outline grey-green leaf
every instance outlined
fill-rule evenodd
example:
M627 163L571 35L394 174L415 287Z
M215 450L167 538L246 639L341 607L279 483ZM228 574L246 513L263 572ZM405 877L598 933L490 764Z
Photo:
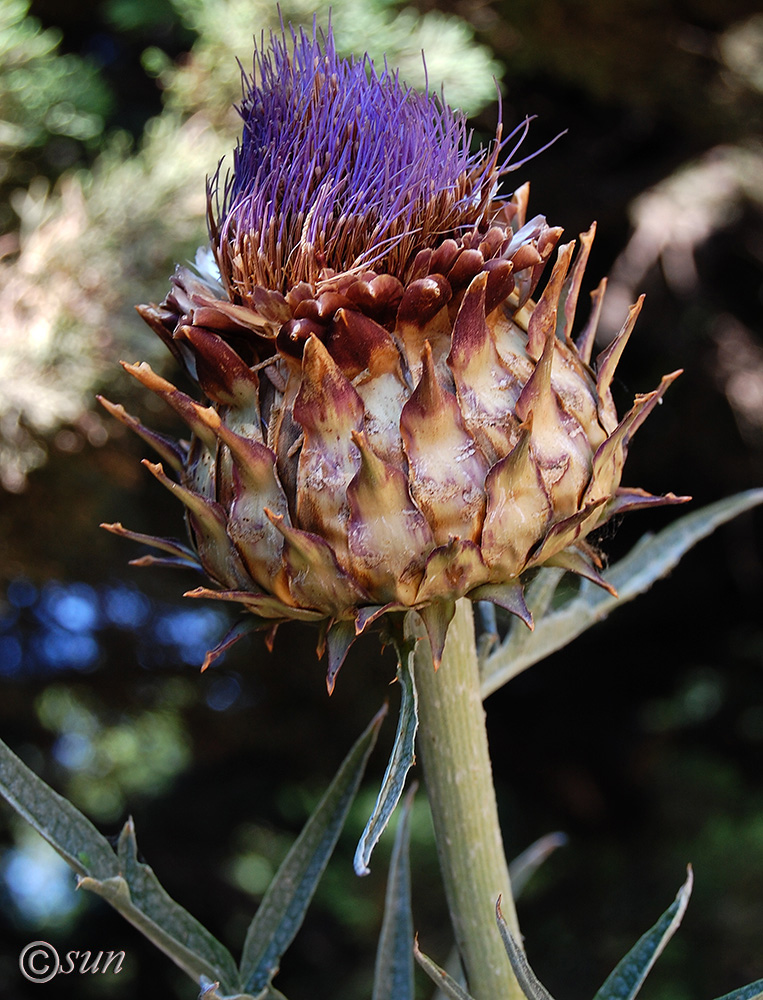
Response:
M226 990L236 991L239 987L237 966L229 951L198 921L172 898L162 886L150 866L138 860L137 845L133 820L129 819L123 828L118 841L117 849L121 873L128 885L131 907L146 917L166 935L180 945L180 951L173 945L177 954L169 955L185 969L186 964L178 961L178 957L189 951L194 957L194 965L198 959L214 972L214 976ZM164 944L155 941L163 950L168 951ZM125 913L128 919L132 919L129 913ZM193 975L197 981L200 975Z
M386 706L372 721L345 759L328 789L292 847L267 890L247 933L241 963L241 982L246 990L253 993L266 990L278 969L281 958L302 924L306 911L336 843L354 797L386 711Z
M567 836L561 832L554 832L539 838L512 861L509 866L509 872L512 894L515 900L520 896L523 890L531 878L544 861L556 850L567 843Z
M105 879L119 874L118 860L109 842L75 806L52 789L17 757L7 745L0 740L0 792L14 809L53 847L78 875Z
M412 785L401 807L390 866L385 899L385 909L377 952L372 1000L414 1000L413 929L409 851L410 829L410 817L416 785Z
M560 608L537 620L535 630L531 634L519 623L514 624L506 639L484 662L482 669L482 695L486 697L528 667L567 645L576 637L617 608L649 589L653 583L671 571L689 549L721 525L763 502L763 488L741 493L687 514L656 535L648 535L640 540L627 556L608 570L605 577L618 593L617 598L584 579L577 595ZM547 571L540 587L543 600L548 600L547 587L559 581Z
M733 991L717 999L720 1000L761 1000L763 997L763 978L757 981Z
M690 866L687 870L687 879L679 891L674 902L663 914L654 926L642 936L636 944L616 967L595 996L594 1000L631 1000L636 996L653 965L680 924L687 907L693 884L693 874Z
M527 1000L553 1000L551 995L540 982L530 966L524 952L511 933L501 911L500 898L496 903L496 917L500 933L509 959L518 982Z
M470 994L455 981L446 971L441 968L430 958L420 951L417 939L414 943L414 957L443 995L451 1000L473 1000Z
M23 763L4 743L0 740L0 791L13 807L67 862L80 877L78 887L90 890L106 899L130 922L139 929L196 981L204 974L223 983L227 989L236 990L238 976L235 963L230 953L200 923L169 897L148 866L138 862L134 828L131 821L126 824L119 839L118 853L114 852L109 842L73 804L53 790Z
M218 968L192 949L198 944L198 936L187 943L174 936L177 928L173 927L171 931L157 923L132 903L128 882L121 875L102 880L86 877L79 879L78 887L91 891L105 899L126 919L139 930L193 979L198 982L203 975L210 979L219 980L227 991L235 991L235 979L231 981L227 976L223 976ZM236 977L236 970L234 964L232 972ZM188 920L194 921L187 913Z
M354 859L354 869L357 875L367 875L370 870L368 866L372 852L387 825L402 794L408 772L413 764L415 756L415 739L418 726L417 696L413 675L412 662L413 652L404 648L399 651L397 678L401 689L401 704L397 730L390 758L374 808L359 842Z

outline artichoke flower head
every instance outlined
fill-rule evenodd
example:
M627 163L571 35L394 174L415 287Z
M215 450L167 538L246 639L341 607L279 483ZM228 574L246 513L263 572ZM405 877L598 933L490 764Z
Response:
M562 233L539 215L527 220L527 185L506 198L497 191L503 175L520 164L498 163L507 144L528 126L474 153L465 117L431 95L414 92L369 60L338 59L331 35L315 31L274 35L255 52L253 75L244 77L243 131L229 176L217 174L207 187L210 249L198 252L196 268L178 267L163 304L138 307L200 390L198 402L142 364L124 367L178 413L191 430L189 442L161 438L113 403L103 405L152 444L162 461L145 465L185 505L191 545L106 526L163 552L137 562L198 565L214 584L187 595L238 602L248 613L248 627L267 628L270 642L279 623L292 619L320 624L319 653L328 647L329 689L354 637L387 614L416 609L425 623L437 664L458 597L494 602L533 625L522 594L525 574L541 565L560 566L601 583L600 560L585 536L623 510L683 500L620 486L629 440L678 372L668 376L619 420L609 391L614 371L640 309L636 303L616 339L590 364L604 283L593 293L591 317L572 340L577 300L595 228L556 250ZM231 644L233 635L208 654L207 663ZM547 266L551 270L540 296L532 297Z

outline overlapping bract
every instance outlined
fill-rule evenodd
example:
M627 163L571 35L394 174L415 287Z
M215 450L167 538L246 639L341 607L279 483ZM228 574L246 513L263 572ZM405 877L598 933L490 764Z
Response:
M541 564L559 565L600 582L597 557L585 537L617 512L679 500L620 487L628 442L677 373L666 377L619 421L610 392L612 376L641 306L633 306L619 335L590 367L603 284L595 291L589 322L573 342L573 321L594 229L559 249L542 295L532 298L562 233L539 216L526 220L527 187L507 199L497 198L496 150L467 154L465 126L460 116L402 88L395 77L337 60L330 40L294 36L291 58L283 40L273 40L272 56L259 56L242 110L246 124L233 175L215 212L210 198L211 255L199 254L196 271L179 267L164 303L139 309L201 389L204 401L196 402L142 364L124 367L177 411L191 430L190 445L161 439L113 404L106 406L154 445L164 464L145 464L186 506L193 546L134 534L115 524L111 529L165 550L164 562L200 565L215 585L189 595L237 601L272 630L288 618L318 622L329 653L329 688L354 637L386 613L415 608L423 616L437 662L458 597L493 601L532 623L522 595L522 574ZM379 94L392 128L384 128L370 109ZM422 155L437 146L430 176ZM386 144L367 166L372 141ZM364 186L365 167L376 171Z

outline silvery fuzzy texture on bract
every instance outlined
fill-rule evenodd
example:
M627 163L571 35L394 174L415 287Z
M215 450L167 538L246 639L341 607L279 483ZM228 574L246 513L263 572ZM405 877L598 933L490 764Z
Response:
M370 62L337 59L330 33L274 36L256 51L253 75L244 78L243 132L230 177L215 176L209 190L210 251L200 251L195 268L179 267L165 302L139 309L201 390L199 403L142 364L124 367L179 413L191 429L190 443L162 439L112 403L106 407L150 442L163 461L147 468L185 504L192 545L144 536L111 524L111 530L164 550L165 557L138 560L199 565L214 583L189 595L235 601L253 614L252 625L271 629L290 618L321 623L319 650L329 646L329 688L354 637L386 613L414 609L422 615L437 663L458 597L493 601L532 624L523 597L523 574L543 564L560 566L603 583L599 558L585 537L617 513L682 500L620 486L628 442L678 373L666 377L619 421L610 392L612 377L641 306L633 306L618 337L590 364L605 282L593 293L591 315L573 341L573 320L595 228L556 250L562 231L527 213L527 186L506 198L497 193L501 176L517 165L496 165L508 139L474 153L465 119L432 96L411 92L386 68L379 73ZM547 266L551 270L541 294L533 297Z

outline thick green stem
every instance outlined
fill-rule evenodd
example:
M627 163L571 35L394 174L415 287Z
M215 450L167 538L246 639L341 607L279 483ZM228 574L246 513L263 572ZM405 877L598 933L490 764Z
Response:
M456 939L466 970L470 992L476 1000L525 1000L502 943L495 921L495 901L501 895L503 913L514 936L520 939L500 829L482 704L471 601L459 600L438 671L434 670L429 643L417 616L408 616L408 629L419 639L413 660L419 705L419 729L418 746L434 823L437 847Z

